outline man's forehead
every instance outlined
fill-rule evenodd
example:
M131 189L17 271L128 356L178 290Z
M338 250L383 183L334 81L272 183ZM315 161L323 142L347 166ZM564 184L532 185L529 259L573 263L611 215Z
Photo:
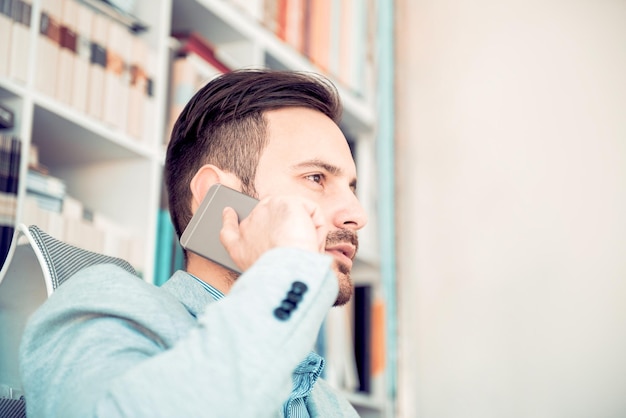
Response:
M295 107L295 108L274 110L266 113L270 120L267 141L262 156L271 159L275 159L290 166L326 166L327 172L334 172L340 169L345 175L355 175L354 162L348 141L334 121L322 113L311 109Z

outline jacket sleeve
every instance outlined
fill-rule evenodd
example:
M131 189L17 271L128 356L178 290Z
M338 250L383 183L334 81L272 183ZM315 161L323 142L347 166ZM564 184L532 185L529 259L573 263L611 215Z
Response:
M270 251L238 279L226 298L209 305L196 322L178 301L161 290L131 277L121 269L110 265L94 266L82 271L61 287L35 314L27 326L21 345L21 369L29 417L170 417L174 416L275 417L291 389L292 371L312 348L324 317L336 298L338 288L330 257L300 250L283 248ZM280 308L282 302L288 298L297 300Z

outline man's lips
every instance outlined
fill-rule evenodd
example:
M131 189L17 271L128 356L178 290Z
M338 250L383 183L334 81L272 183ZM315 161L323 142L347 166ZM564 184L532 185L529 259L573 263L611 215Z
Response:
M351 244L347 243L342 243L330 246L325 249L327 253L331 254L340 261L346 264L351 265L356 253L356 247Z

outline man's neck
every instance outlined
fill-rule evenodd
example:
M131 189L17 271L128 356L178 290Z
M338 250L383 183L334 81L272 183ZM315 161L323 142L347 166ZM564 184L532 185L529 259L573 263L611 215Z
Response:
M192 253L188 253L188 258L186 267L186 271L201 280L210 285L224 294L227 294L238 276L239 275L219 265Z

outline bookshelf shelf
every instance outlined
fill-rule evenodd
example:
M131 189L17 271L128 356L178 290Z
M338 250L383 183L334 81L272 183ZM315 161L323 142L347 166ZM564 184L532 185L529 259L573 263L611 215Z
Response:
M0 77L0 99L16 98L20 97L24 97L26 94L26 89L18 84L10 80L6 79Z
M32 140L38 145L40 152L45 158L48 164L58 166L66 164L71 165L90 164L109 160L135 158L150 159L153 151L142 145L133 143L133 139L112 130L98 122L93 121L82 115L70 114L66 111L59 108L52 110L49 106L45 106L38 100L35 108Z

